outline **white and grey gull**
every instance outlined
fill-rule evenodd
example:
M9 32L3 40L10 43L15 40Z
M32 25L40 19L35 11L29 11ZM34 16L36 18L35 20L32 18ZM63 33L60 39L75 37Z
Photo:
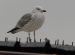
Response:
M35 31L40 28L43 24L45 19L44 12L46 12L46 10L45 10L41 7L37 7L33 9L32 12L28 13L27 13L23 16L21 18L18 22L16 26L11 30L6 33L10 33L14 34L19 32L22 31L28 32L30 36L30 32L34 32L34 36L35 35ZM35 37L33 38L35 39ZM34 40L34 41L35 41L36 40Z

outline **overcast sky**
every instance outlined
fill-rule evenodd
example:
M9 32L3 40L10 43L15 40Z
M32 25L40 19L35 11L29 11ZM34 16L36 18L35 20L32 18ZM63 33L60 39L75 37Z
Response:
M26 41L27 36L28 36L26 32L20 32L13 35L14 34L7 34L6 32L12 29L13 27L14 29L14 27L20 18L21 17L26 13L31 12L34 7L37 6L41 6L48 11L47 12L46 14L45 12L46 19L44 25L37 31L36 32L36 38L38 42L41 37L44 41L45 36L46 37L48 38L52 41L50 42L54 42L54 40L59 39L61 43L62 40L65 40L65 43L71 44L72 40L73 41L75 42L75 0L0 0L0 40L4 40L4 37L9 37L9 40L15 40L16 37L21 37L23 42ZM33 36L32 34L34 33L31 33L31 36L33 40Z

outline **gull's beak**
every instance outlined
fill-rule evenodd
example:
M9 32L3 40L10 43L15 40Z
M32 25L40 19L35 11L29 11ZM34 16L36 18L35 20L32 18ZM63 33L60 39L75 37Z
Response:
M46 10L42 10L42 12L46 12Z

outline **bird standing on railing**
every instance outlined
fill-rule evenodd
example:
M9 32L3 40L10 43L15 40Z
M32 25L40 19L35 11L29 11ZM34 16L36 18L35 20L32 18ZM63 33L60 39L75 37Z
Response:
M29 36L30 36L30 32L34 31L34 39L35 39L35 31L40 28L43 24L45 19L44 12L46 12L46 10L44 10L44 9L40 7L37 7L33 9L32 12L28 13L21 17L21 18L15 27L11 30L6 33L10 33L14 34L21 31L29 32ZM35 40L34 40L34 41L35 41Z

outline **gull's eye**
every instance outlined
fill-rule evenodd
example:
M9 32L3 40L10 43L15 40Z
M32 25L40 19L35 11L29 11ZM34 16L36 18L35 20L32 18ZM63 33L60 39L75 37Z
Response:
M40 8L35 8L38 10L40 10Z

